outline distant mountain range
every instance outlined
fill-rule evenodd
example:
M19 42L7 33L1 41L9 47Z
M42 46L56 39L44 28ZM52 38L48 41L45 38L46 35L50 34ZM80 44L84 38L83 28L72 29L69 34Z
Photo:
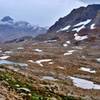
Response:
M6 16L0 20L0 42L5 42L14 41L18 41L33 37L36 37L37 35L46 33L47 29L46 28L34 25L32 25L29 23L25 21L19 21L15 22L14 19L9 16Z

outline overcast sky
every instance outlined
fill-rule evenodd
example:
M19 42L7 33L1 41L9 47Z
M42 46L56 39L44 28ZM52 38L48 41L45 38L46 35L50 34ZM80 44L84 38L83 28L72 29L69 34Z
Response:
M100 0L81 0L79 1L83 1L83 2L91 4L95 4L99 3L100 5Z
M49 26L53 24L53 23L59 19L59 17L62 17L68 14L73 8L77 8L78 7L87 5L86 1L94 1L92 2L96 1L96 0L0 0L0 18L1 18L5 16L10 16L16 20L24 20L29 22L35 25L45 26ZM80 1L85 1L85 3L83 2ZM98 1L100 1L100 0L97 0Z

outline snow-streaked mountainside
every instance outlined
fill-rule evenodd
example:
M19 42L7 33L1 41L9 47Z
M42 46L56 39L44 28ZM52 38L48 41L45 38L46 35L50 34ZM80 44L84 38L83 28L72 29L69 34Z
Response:
M68 15L64 17L59 19L56 23L49 28L48 32L52 32L67 31L76 31L78 32L82 29L86 28L90 28L94 25L95 26L99 26L99 22L98 22L100 18L99 13L100 15L100 5L98 4L96 5L90 5L86 7L81 7L77 9L72 10L72 12Z
M46 33L46 28L40 27L35 25L31 25L31 24L25 21L19 21L15 22L11 17L7 16L3 18L0 20L0 42L11 41L16 40L16 41L21 39L21 40L28 37L29 38L30 37L34 37L40 34L42 34Z
M81 43L90 43L90 41L96 41L96 45L100 46L100 43L99 45L98 41L100 38L100 4L95 4L93 5L89 5L86 7L82 7L72 10L71 13L70 13L66 16L62 18L61 18L57 21L56 22L56 23L49 28L47 34L43 35L39 35L39 36L35 38L41 40L56 40L60 41L59 40L63 42L67 41L71 41L71 43L75 45L79 45ZM65 46L68 44L63 45Z

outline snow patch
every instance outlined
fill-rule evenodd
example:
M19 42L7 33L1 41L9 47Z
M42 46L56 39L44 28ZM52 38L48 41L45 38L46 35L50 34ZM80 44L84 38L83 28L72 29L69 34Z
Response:
M33 50L37 52L42 52L42 50L38 49Z
M33 63L39 64L42 68L43 66L43 64L41 63L48 62L50 63L48 64L52 64L54 63L50 61L52 61L52 59L43 59L41 60L34 61L32 60L28 60L28 62Z
M64 67L58 66L58 68L64 70Z
M74 34L75 38L74 39L78 41L81 41L87 39L89 37L87 35L83 36L79 36L77 33Z
M89 68L81 67L79 70L91 73L96 73L96 71L91 69L92 68Z
M43 64L41 63L48 62L52 61L52 59L43 59L41 60L37 60L36 63L40 65L42 68L43 66Z
M67 44L63 44L64 47L67 47L69 45Z
M23 50L25 48L23 47L18 47L17 49L19 50Z
M77 31L78 33L81 29L85 28L85 26L81 26L77 28L75 28L71 31Z
M93 29L95 29L95 24L92 24L90 28Z
M77 27L79 28L74 28L73 31L77 31L78 32L82 29L86 27L84 26L91 22L91 19L88 19L88 20L81 22L73 26L76 27ZM79 27L78 26L81 26Z
M71 42L70 41L66 41L67 44L71 44Z
M64 31L68 30L71 26L72 25L69 25L65 27L60 29L61 30L59 30L56 32Z
M47 63L51 65L55 63L53 62L49 62L50 63Z
M9 58L11 56L1 56L0 59L4 60L5 59Z
M70 44L72 43L69 41L65 41L67 42L62 45L65 47L66 47Z
M66 53L64 53L64 56L69 55L70 55L77 50L70 50Z
M77 50L69 50L68 53L72 53L76 51Z
M77 87L84 89L95 89L100 90L100 85L99 84L95 84L94 82L87 80L75 77L73 77L69 76L69 78L73 80L73 84Z
M71 26L69 25L65 27L66 28L60 29L60 31L64 31L69 29Z
M96 62L100 62L100 58L95 59L98 61Z
M64 56L73 54L71 53L67 53L69 52L65 53L64 52Z
M24 87L20 88L16 88L19 90L23 90L27 92L32 92L27 88L22 88Z
M91 22L91 19L88 19L88 20L81 22L73 26L75 26L76 27L81 25L85 25L84 26Z

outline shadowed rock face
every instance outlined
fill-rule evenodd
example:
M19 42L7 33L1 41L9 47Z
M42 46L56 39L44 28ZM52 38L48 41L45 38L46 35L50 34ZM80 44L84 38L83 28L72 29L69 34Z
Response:
M99 10L100 10L100 5L98 4L94 4L96 5L90 5L86 7L81 7L77 9L72 10L72 12L68 15L64 17L59 19L56 23L49 28L48 32L51 32L49 33L54 32L55 32L62 28L66 27L67 25L71 25L72 28L73 26L74 25L83 21L85 21L89 19L93 20L91 22L96 18L98 19L97 15Z

